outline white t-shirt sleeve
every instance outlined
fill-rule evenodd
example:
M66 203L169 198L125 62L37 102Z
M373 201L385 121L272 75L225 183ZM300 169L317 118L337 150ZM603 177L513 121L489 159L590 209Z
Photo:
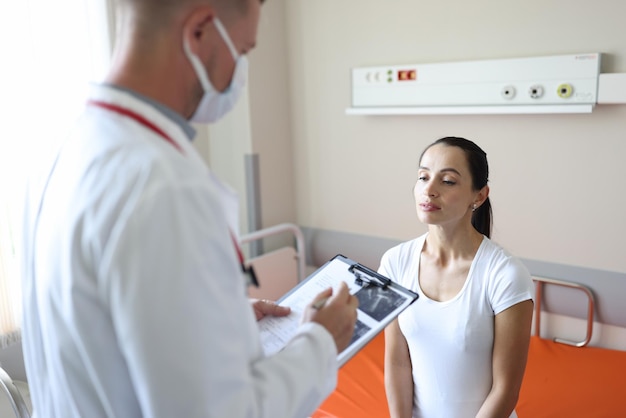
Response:
M527 269L520 260L507 254L501 254L495 258L492 274L492 279L489 283L488 292L489 299L494 313L496 315L516 304L533 298L533 284L530 274Z

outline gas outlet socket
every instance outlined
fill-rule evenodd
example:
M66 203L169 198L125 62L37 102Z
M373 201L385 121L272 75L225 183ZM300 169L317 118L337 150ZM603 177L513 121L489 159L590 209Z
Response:
M563 83L557 87L557 95L562 98L566 99L572 96L574 90L572 85L568 83Z
M529 89L529 96L533 99L538 99L542 97L544 93L544 88L540 85L531 85Z
M501 91L501 95L504 99L508 100L512 100L515 96L516 94L516 90L514 86L510 85L507 85L503 87Z

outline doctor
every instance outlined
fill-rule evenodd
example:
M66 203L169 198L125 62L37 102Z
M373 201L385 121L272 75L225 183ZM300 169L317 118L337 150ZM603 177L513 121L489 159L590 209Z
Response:
M305 311L297 336L283 351L269 358L263 356L255 320L267 314L284 315L289 311L272 303L247 300L236 235L236 201L228 189L213 177L190 143L195 133L188 121L215 122L232 108L244 85L247 72L246 53L255 47L261 0L120 0L120 29L113 64L104 84L94 87L84 114L45 175L29 187L24 224L24 352L35 415L42 418L191 417L308 417L335 387L337 370L336 355L349 343L356 318L357 301L345 287L321 293ZM313 303L330 296L323 308L315 309Z

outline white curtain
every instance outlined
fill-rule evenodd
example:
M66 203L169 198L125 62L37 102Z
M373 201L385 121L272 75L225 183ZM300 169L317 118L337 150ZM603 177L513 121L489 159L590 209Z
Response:
M0 130L0 348L19 340L21 309L20 280L18 263L21 234L20 225L22 197L26 178L48 160L83 107L90 82L101 80L109 62L113 33L111 0L17 0L0 3Z

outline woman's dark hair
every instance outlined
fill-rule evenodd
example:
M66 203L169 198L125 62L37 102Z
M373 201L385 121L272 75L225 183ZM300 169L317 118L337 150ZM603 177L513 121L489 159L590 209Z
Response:
M459 137L444 137L430 144L422 153L420 157L420 162L426 150L435 145L440 144L448 146L454 146L463 150L466 156L472 179L473 190L478 191L488 184L489 171L486 153L477 145L473 142L467 139ZM486 236L490 237L492 222L492 209L488 196L484 203L473 212L471 221L476 230Z

